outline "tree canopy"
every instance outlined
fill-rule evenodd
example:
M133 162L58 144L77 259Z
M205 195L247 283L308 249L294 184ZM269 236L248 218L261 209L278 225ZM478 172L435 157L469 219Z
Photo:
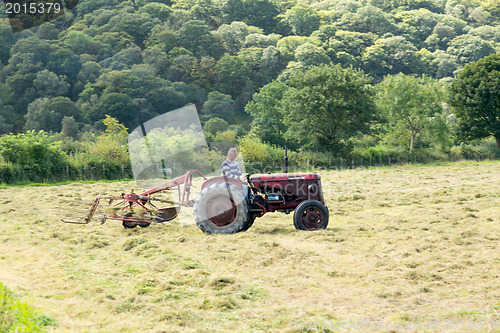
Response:
M459 132L462 138L469 139L477 139L493 135L496 139L497 145L500 149L500 52L489 56L467 65L458 73L457 79L452 82L450 90L450 102L459 121Z
M428 125L452 128L457 117L462 138L472 139L496 134L496 92L489 86L495 83L495 71L483 64L483 59L493 62L500 49L500 21L498 1L432 0L311 1L307 2L259 0L107 0L66 1L65 15L31 29L13 33L4 12L0 17L0 134L38 129L75 135L76 130L91 131L101 127L104 116L110 115L129 128L163 113L190 103L195 104L204 124L215 117L227 122L235 133L256 133L265 142L280 145L302 145L332 151L349 146L357 132L366 135L374 128L402 129L401 117L396 117L396 98L408 83L417 86L415 94L408 93L402 112L417 111L423 102L438 108L433 93L436 86L445 87L451 82L452 114ZM413 134L415 146L423 144L427 131L424 126L420 135ZM373 123L373 119L393 123L387 127ZM396 144L413 149L413 144L395 140ZM216 135L214 128L224 123L219 121L207 127ZM371 89L381 82L380 90L373 94ZM424 118L431 119L428 109Z

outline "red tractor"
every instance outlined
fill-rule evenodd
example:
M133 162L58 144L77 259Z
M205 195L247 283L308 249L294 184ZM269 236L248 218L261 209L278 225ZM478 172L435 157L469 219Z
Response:
M300 230L316 230L326 228L329 219L329 215L324 199L319 175L315 173L285 173L254 175L247 175L248 184L251 192L245 197L243 185L239 180L226 177L217 177L208 179L197 170L189 170L184 176L173 179L157 187L138 194L134 193L123 193L118 196L98 197L87 214L78 221L62 220L67 223L86 224L91 221L101 201L108 200L108 212L98 219L103 223L108 219L122 221L124 228L147 227L152 223L159 223L171 221L178 215L181 206L194 206L194 217L197 225L204 233L235 233L248 230L257 218L269 212L283 212L287 214L294 210L294 226ZM193 174L200 174L205 180L195 201L189 199ZM177 189L179 196L178 202L157 198L151 195L163 191ZM169 203L171 207L159 208L156 205Z
M235 233L246 230L251 227L257 217L261 217L268 212L283 212L287 214L294 210L294 227L300 230L316 230L326 228L329 218L329 214L324 200L320 177L317 173L279 173L273 174L247 175L250 194L245 198L242 182L234 179L225 177L218 177L208 180L203 184L202 189L194 203L194 217L199 228L206 233Z

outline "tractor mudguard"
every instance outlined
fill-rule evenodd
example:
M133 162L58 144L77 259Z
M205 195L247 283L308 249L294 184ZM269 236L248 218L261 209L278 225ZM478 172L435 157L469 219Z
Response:
M220 176L221 177L217 177L211 178L205 181L202 186L201 189L202 190L211 185L216 183L220 183L222 182L231 184L235 186L240 190L243 190L243 184L238 180L230 177L226 177Z

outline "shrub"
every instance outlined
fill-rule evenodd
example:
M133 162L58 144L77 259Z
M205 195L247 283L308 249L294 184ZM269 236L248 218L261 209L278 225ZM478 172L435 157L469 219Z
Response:
M104 133L96 137L89 137L85 143L84 148L89 154L104 156L111 160L118 161L123 163L129 160L129 156L127 148L127 142L128 136L127 129L124 125L119 123L115 118L106 115L106 118L102 120L106 128Z
M242 153L244 160L251 163L256 162L263 162L267 160L266 144L262 143L260 139L254 134L249 134L238 141L240 149Z
M28 304L17 299L4 285L0 283L0 332L47 332L46 326L56 326L57 324L52 318L42 315L37 314Z
M53 142L52 137L43 131L38 132L32 131L15 135L11 134L0 137L0 156L4 165L11 164L11 167L4 167L12 173L12 168L18 166L22 169L26 178L31 181L40 181L53 178L58 177L67 164L66 157L57 144Z
M236 142L236 136L234 132L229 130L226 131L217 133L215 140L219 142Z

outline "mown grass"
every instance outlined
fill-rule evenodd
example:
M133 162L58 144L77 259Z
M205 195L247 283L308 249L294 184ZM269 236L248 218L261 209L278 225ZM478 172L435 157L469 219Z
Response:
M111 221L82 226L62 224L59 218L87 207L96 195L122 193L138 187L132 182L77 184L42 187L20 187L0 189L0 222L3 228L0 238L0 280L58 322L52 332L295 332L290 326L292 320L337 322L361 319L405 320L484 319L498 318L500 309L499 248L500 238L500 162L467 163L434 166L377 168L321 172L324 190L330 212L330 223L325 231L301 232L294 229L291 215L269 214L258 220L248 232L233 235L204 235L193 223L191 209L183 209L179 220L173 223L126 230L119 223Z

